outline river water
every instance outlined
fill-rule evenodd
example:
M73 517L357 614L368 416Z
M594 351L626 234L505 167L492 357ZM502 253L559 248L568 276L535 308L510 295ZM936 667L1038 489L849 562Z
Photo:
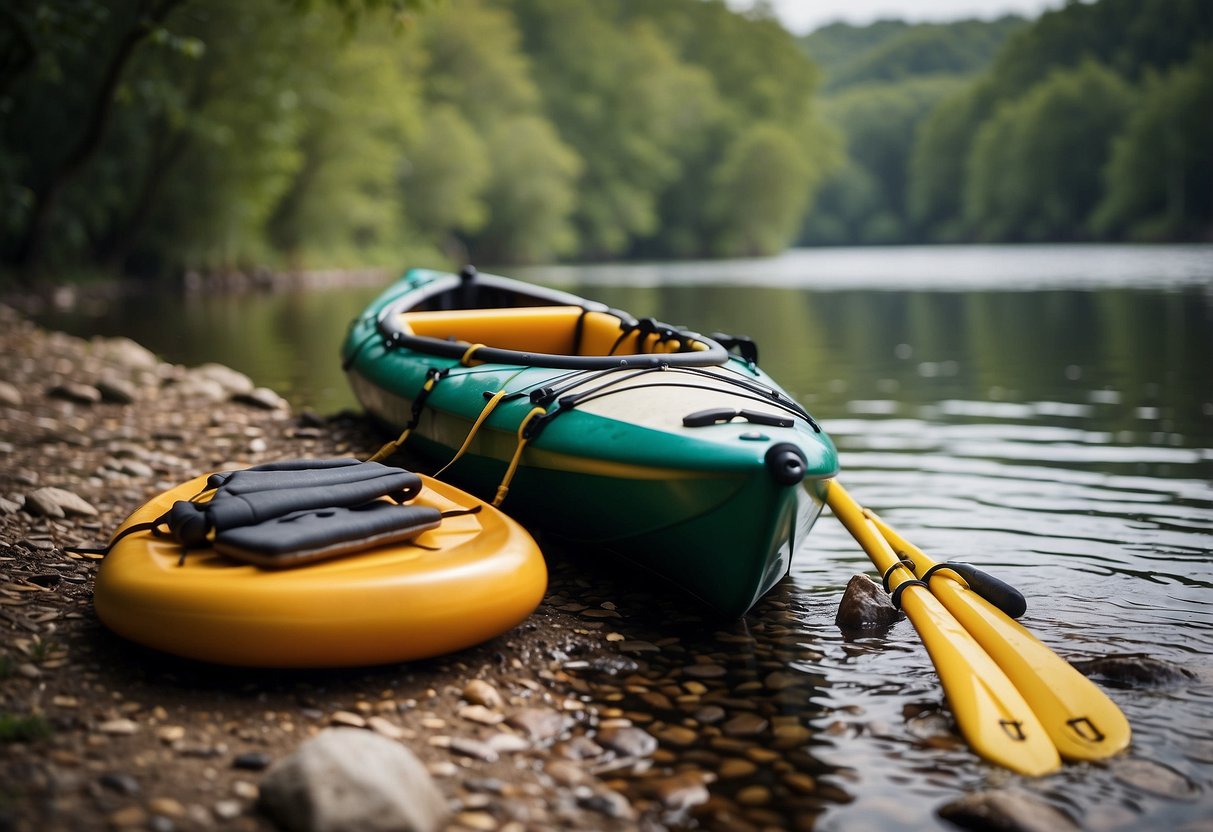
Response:
M1213 800L1213 247L1053 246L798 250L773 259L695 263L536 267L511 274L585 294L618 307L704 332L723 331L754 336L763 366L805 404L836 441L848 490L936 558L977 562L1019 587L1030 600L1025 626L1069 660L1138 653L1182 665L1193 678L1159 688L1107 688L1135 729L1130 755L1109 764L1069 765L1060 773L1030 781L995 769L961 749L924 738L923 718L942 702L937 677L908 621L869 639L844 636L832 622L841 591L853 574L872 572L866 557L828 514L814 532L814 549L779 590L805 658L789 668L815 680L819 693L800 721L819 735L811 751L838 797L820 808L817 829L951 829L935 812L940 805L979 788L1014 787L1036 795L1089 829L1208 829ZM335 291L184 299L173 296L47 316L43 323L83 334L127 334L176 362L227 362L321 413L353 406L335 355L346 324L378 291L377 287Z

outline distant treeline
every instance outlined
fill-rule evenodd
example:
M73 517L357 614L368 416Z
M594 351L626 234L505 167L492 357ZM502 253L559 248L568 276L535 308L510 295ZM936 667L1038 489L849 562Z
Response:
M1213 6L1206 0L1108 0L1070 4L1031 23L1018 19L938 25L831 26L798 41L763 11L738 16L717 0L12 0L0 5L0 270L25 277L98 269L168 276L188 269L307 268L435 262L761 255L795 243L1208 238L1213 212Z
M1213 4L1206 0L1102 0L1092 3L1072 2L1029 23L1021 19L916 26L887 21L864 27L831 25L801 39L802 46L823 68L823 116L844 138L846 160L821 184L800 241L811 244L1002 241L1161 240L1213 239Z
M791 36L770 19L742 17L705 0L327 0L11 0L0 13L0 198L0 249L10 271L24 273L96 265L154 275L199 269L403 263L407 256L490 262L576 258L723 256L777 252L795 239L814 186L832 163L831 135L814 116L817 69Z

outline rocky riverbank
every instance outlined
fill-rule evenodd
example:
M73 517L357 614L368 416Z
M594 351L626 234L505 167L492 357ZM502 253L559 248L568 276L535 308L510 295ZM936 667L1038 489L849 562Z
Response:
M0 805L0 830L115 829L185 830L360 829L368 812L406 828L484 831L700 828L715 830L812 829L824 814L847 804L852 773L824 764L814 748L853 737L895 737L939 755L962 748L936 698L906 704L903 725L891 725L822 694L822 632L806 632L806 622L833 622L837 598L777 588L743 620L722 623L659 587L650 592L567 550L549 559L550 586L537 611L523 625L483 645L432 661L354 670L293 672L228 669L182 660L137 647L107 632L92 611L92 589L99 558L68 549L103 543L115 526L148 497L206 471L293 457L366 456L381 440L360 416L295 412L275 393L224 366L174 367L127 339L81 339L47 331L0 305ZM959 799L938 807L939 815L968 828L1073 829L1064 799L1050 802L1017 789L966 795L958 782ZM1130 758L1116 762L1115 777L1147 792L1184 800L1195 787L1164 766ZM850 594L871 606L843 606L836 619L843 628L897 620L870 581L856 581ZM1136 657L1087 671L1138 686L1166 679L1148 660ZM897 797L867 802L865 818L898 818ZM1183 681L1183 669L1161 668Z
M803 827L846 794L813 778L816 762L805 753L812 678L787 672L788 662L810 658L803 647L771 641L756 650L753 629L776 636L789 619L778 595L750 622L715 623L678 604L665 608L651 596L553 564L549 590L537 612L519 628L479 647L433 661L353 671L283 673L216 668L161 655L125 642L100 626L90 604L98 557L67 552L64 547L99 545L126 515L150 496L201 472L289 457L367 454L380 440L359 417L294 413L281 398L224 366L186 368L166 364L129 339L81 339L41 329L7 308L0 311L0 668L0 829L271 829L274 801L261 793L268 774L310 738L336 727L361 729L411 751L442 796L444 811L433 823L469 830L659 828L698 818L726 828L760 827L799 816Z

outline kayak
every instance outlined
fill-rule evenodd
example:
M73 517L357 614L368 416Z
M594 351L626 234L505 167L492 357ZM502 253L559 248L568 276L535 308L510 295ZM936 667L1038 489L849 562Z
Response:
M358 553L287 568L269 569L226 556L209 547L184 551L177 541L137 527L152 524L181 501L190 501L208 486L205 475L156 496L130 516L117 531L97 574L94 599L97 615L109 629L133 641L175 655L226 665L307 668L375 665L426 658L462 649L495 637L517 625L536 608L546 588L547 574L542 554L531 536L513 519L448 484L425 477L410 507L438 509L444 519L408 542L377 546Z
M806 410L758 367L756 346L747 338L719 334L709 337L632 315L575 295L469 269L457 274L414 268L388 288L352 323L342 349L343 366L354 393L370 415L400 437L377 458L404 446L444 468L437 474L504 508L527 524L575 544L610 550L632 569L660 576L726 616L741 616L786 573L822 509L827 480L839 470L835 446Z

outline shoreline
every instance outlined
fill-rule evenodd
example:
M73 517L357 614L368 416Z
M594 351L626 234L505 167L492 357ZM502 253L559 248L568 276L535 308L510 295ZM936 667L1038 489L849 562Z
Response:
M97 557L68 553L62 547L97 545L146 498L206 471L291 457L365 456L382 441L361 416L294 413L282 398L219 364L188 368L167 364L127 338L83 339L42 329L9 307L0 306L0 511L0 757L0 779L10 787L0 807L0 825L7 829L274 829L257 807L262 772L309 737L334 726L361 727L413 749L437 784L453 814L449 829L496 830L661 828L688 822L691 816L772 819L770 788L741 802L707 792L719 769L755 771L748 754L772 763L764 746L804 742L808 729L787 722L777 730L760 712L778 713L778 702L808 704L810 688L757 681L758 692L773 698L737 702L725 677L732 662L760 681L752 653L735 649L751 629L791 620L777 590L748 622L717 622L684 605L549 558L549 587L537 611L516 629L477 647L427 661L352 670L280 672L221 668L167 656L126 642L103 628L91 607ZM784 763L779 772L813 817L844 796ZM681 646L682 637L715 630L713 653ZM68 492L59 517L35 495L48 487ZM485 684L497 693L488 709L472 701Z

